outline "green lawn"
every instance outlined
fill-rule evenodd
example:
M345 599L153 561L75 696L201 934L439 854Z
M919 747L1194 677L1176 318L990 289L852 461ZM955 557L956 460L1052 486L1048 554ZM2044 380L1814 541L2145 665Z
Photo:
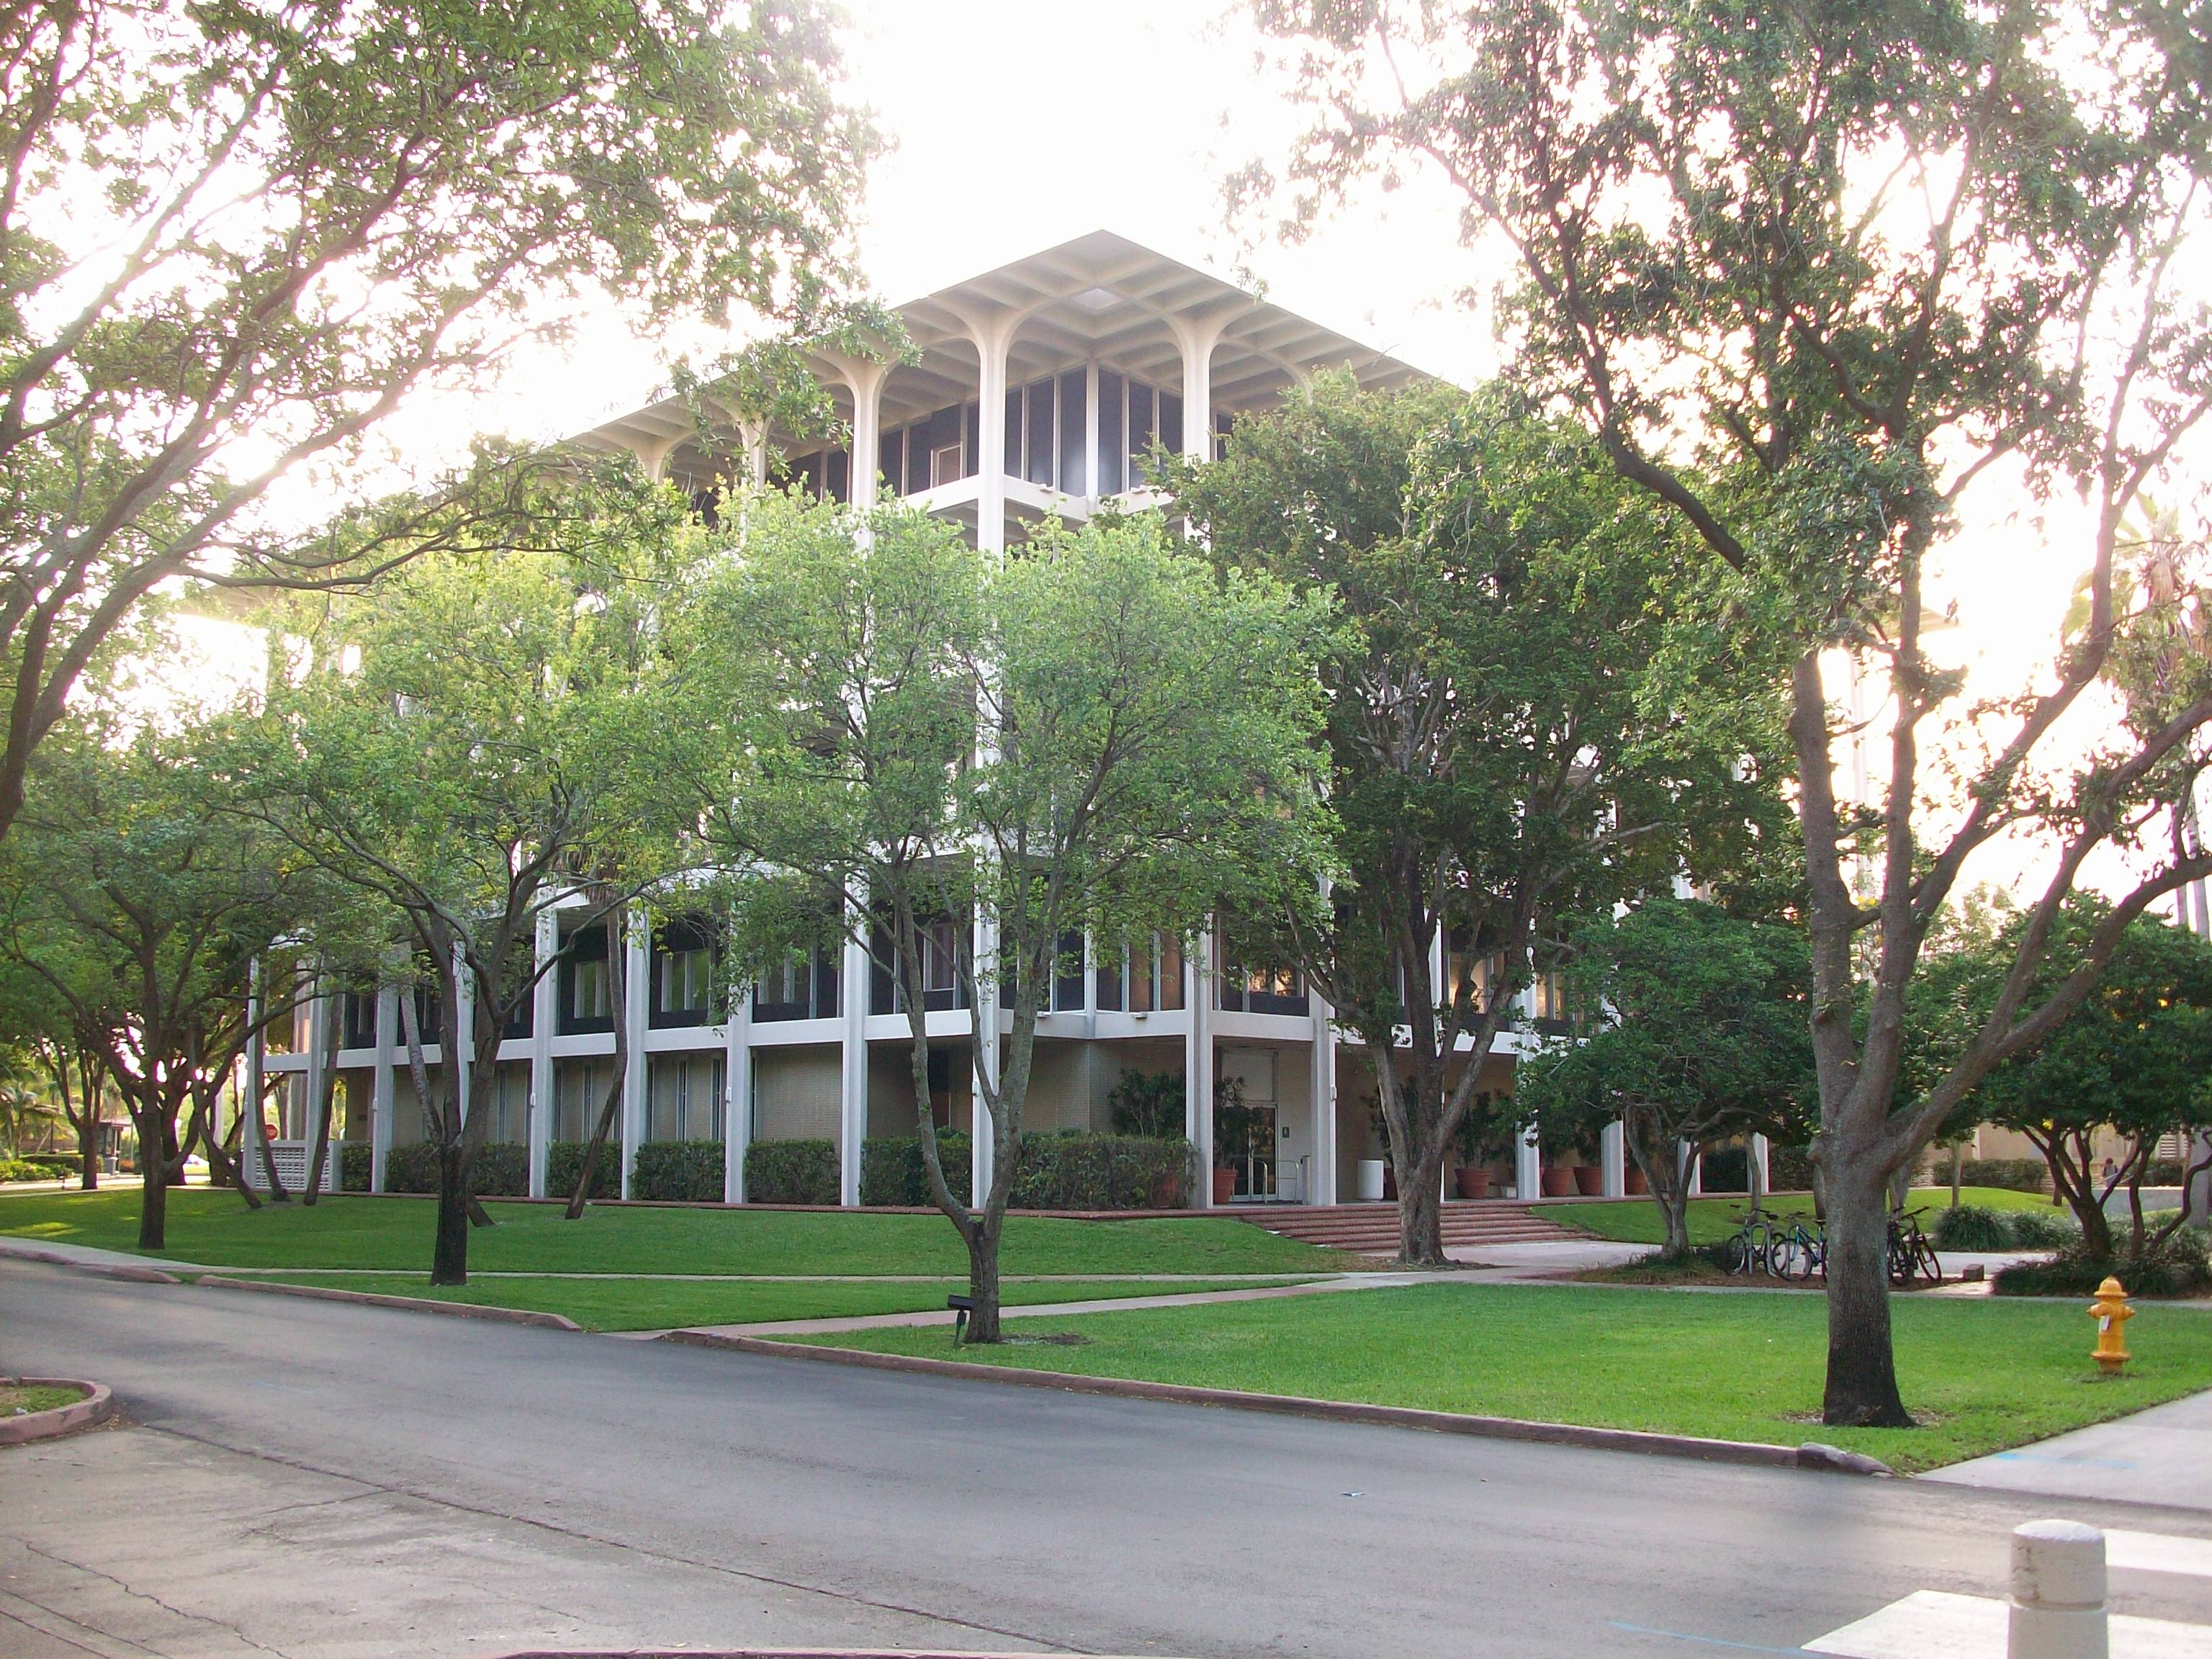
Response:
M1618 1242L1658 1244L1663 1242L1663 1223L1656 1204L1646 1198L1638 1201L1545 1205L1539 1212L1547 1218L1578 1226L1600 1237ZM1741 1194L1691 1200L1688 1218L1692 1244L1718 1243L1734 1233L1748 1200ZM1966 1187L1961 1191L1961 1204L1990 1209L2051 1209L2048 1198L2004 1188ZM1765 1206L1771 1213L1811 1217L1813 1202L1809 1194L1770 1195ZM1910 1203L1934 1210L1949 1206L1951 1190L1947 1187L1913 1189ZM1922 1217L1923 1225L1933 1225L1933 1214Z
M939 1216L594 1206L572 1224L556 1205L490 1202L497 1224L471 1236L471 1269L557 1273L875 1275L890 1273L965 1274L966 1255L951 1225ZM167 1259L214 1266L428 1271L434 1208L428 1200L336 1195L308 1209L296 1203L249 1212L233 1193L191 1188L169 1194ZM1237 1220L1200 1217L1099 1222L1016 1216L1006 1220L1002 1270L1010 1274L1070 1273L1299 1274L1373 1267L1366 1259L1301 1244ZM0 1234L135 1251L139 1194L120 1192L0 1194Z
M800 1283L786 1282L474 1277L465 1287L431 1287L426 1275L285 1273L283 1280L367 1291L538 1310L562 1315L592 1330L628 1330L943 1310L947 1294L966 1291L961 1278L898 1284L860 1280ZM1002 1291L1007 1306L1100 1299L1301 1282L1294 1279L1154 1282L1009 1282Z
M2073 1305L1899 1299L1893 1306L1903 1393L1925 1425L1912 1431L1833 1430L1818 1423L1826 1316L1824 1297L1533 1286L1431 1285L1022 1322L1033 1333L1073 1331L1091 1339L1086 1345L963 1348L960 1358L1041 1369L1786 1444L1815 1439L1845 1445L1911 1472L2015 1445L2212 1387L2212 1313L2144 1305L2127 1333L2136 1359L2120 1379L2104 1380L2089 1362L2090 1322ZM887 1329L808 1339L826 1344L950 1358L944 1331Z

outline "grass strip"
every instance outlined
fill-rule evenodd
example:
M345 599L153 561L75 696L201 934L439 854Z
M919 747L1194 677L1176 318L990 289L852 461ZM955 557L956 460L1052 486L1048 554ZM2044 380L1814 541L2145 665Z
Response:
M553 1205L489 1201L495 1225L471 1235L471 1269L551 1273L777 1274L966 1273L965 1249L941 1216L594 1206L572 1223ZM185 1188L168 1194L167 1249L149 1256L211 1266L296 1268L380 1268L405 1273L428 1269L435 1209L428 1200L329 1195L311 1208L295 1202L249 1212L234 1193ZM1006 1218L1001 1267L1008 1273L1123 1273L1309 1274L1373 1268L1366 1258L1294 1242L1233 1218L1191 1216L1097 1222L1015 1215ZM139 1198L136 1191L0 1194L0 1234L135 1252Z
M2027 1443L2212 1387L2212 1320L2191 1310L2144 1306L2128 1330L2137 1358L2120 1378L2105 1379L2090 1363L2091 1322L2074 1305L1900 1299L1893 1305L1901 1388L1923 1424L1913 1430L1850 1430L1822 1426L1818 1417L1826 1352L1826 1302L1819 1297L1681 1294L1589 1287L1431 1285L1237 1304L1097 1314L1024 1322L1024 1334L1079 1335L1084 1342L961 1348L961 1360L1201 1386L1763 1443L1831 1442L1912 1473ZM881 1329L795 1340L881 1352L951 1357L946 1334L930 1329Z
M966 1280L950 1278L926 1284L873 1282L791 1283L581 1279L536 1277L475 1279L462 1286L431 1286L426 1275L287 1273L267 1276L274 1280L377 1294L415 1297L560 1314L589 1330L615 1331L942 1310L948 1294L965 1291ZM1010 1284L1003 1288L1006 1307L1248 1288L1304 1282L1291 1278L1265 1280Z
M87 1391L78 1387L44 1385L35 1386L0 1386L0 1417L38 1413L68 1407L85 1398Z

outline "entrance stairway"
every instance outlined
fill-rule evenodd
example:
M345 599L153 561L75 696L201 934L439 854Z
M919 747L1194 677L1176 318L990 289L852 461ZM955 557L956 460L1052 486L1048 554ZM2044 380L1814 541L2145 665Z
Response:
M1320 1206L1240 1205L1218 1211L1290 1238L1387 1258L1396 1254L1399 1243L1398 1211L1393 1203ZM1550 1219L1535 1207L1515 1200L1451 1200L1443 1204L1442 1232L1446 1247L1573 1241L1586 1236Z

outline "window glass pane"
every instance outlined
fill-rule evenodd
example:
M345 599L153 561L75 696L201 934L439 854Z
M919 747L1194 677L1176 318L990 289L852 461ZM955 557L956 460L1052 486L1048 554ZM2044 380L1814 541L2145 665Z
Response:
M1131 458L1128 476L1133 488L1142 477L1141 459L1153 441L1157 428L1154 389L1148 385L1133 380L1128 384L1128 452Z
M1217 460L1224 458L1226 453L1228 436L1231 429L1232 416L1226 410L1217 412L1214 416L1214 438L1211 457Z
M1180 395L1163 392L1159 393L1158 437L1163 446L1172 453L1181 454L1183 446L1182 399Z
M977 461L980 436L980 404L971 402L966 405L963 439L963 464L962 477L975 476L980 470Z
M1033 382L1026 389L1026 469L1023 476L1030 483L1049 487L1054 480L1055 433L1054 417L1054 383L1048 380Z
M1081 368L1064 372L1059 378L1059 488L1066 494L1077 495L1087 495L1085 454L1087 421L1085 402L1087 372Z
M850 500L849 489L850 452L841 449L830 453L827 459L827 493L841 504Z
M1007 476L1022 477L1022 447L1024 430L1024 392L1021 387L1008 390L1006 401L1004 471Z
M880 470L891 494L897 495L904 495L905 432L902 429L886 434L882 440Z
M1098 377L1099 414L1098 420L1099 495L1118 494L1125 487L1124 405L1124 384L1121 375L1102 368Z

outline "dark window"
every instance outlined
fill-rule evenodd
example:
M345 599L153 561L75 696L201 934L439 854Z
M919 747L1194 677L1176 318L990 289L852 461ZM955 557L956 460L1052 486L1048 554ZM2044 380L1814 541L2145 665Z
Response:
M1058 1012L1080 1012L1084 1005L1085 978L1083 969L1084 940L1082 933L1073 932L1061 934L1054 973L1052 1007Z
M1024 477L1030 483L1050 487L1054 481L1055 433L1054 416L1054 382L1048 379L1031 383L1025 390L1027 407Z
M796 951L756 983L751 1013L757 1022L769 1022L834 1017L838 1011L839 974L834 949L813 952Z
M377 997L374 993L345 992L340 999L342 1024L341 1046L346 1048L370 1048L375 1046Z
M532 1036L534 1029L534 983L532 988L520 993L501 1029L502 1040L526 1039Z
M419 1042L425 1047L441 1042L442 1031L442 1012L440 996L435 986L425 984L417 987L413 994L416 1013ZM397 1034L400 1054L405 1053L405 1032L404 1027Z
M1006 402L1004 471L1008 477L1022 477L1022 447L1024 430L1024 393L1022 388L1017 387L1007 391Z
M559 1005L556 1030L562 1034L585 1034L612 1031L616 1011L613 1006L608 963L608 930L605 923L573 933L559 969Z
M823 491L823 455L818 451L799 458L789 464L793 480L801 485L808 495L818 497Z
M850 498L850 455L848 451L842 449L830 453L827 458L827 493L839 503L848 502Z
M1086 457L1087 420L1086 412L1086 371L1081 368L1066 371L1059 377L1059 488L1067 495L1080 495L1088 493Z
M1098 379L1099 412L1098 459L1099 467L1098 494L1104 495L1117 494L1125 488L1125 459L1123 410L1124 383L1121 375L1102 368Z
M1212 459L1218 460L1225 457L1233 416L1229 411L1217 411L1213 418L1214 431L1215 434L1212 447Z
M904 482L905 434L902 429L884 435L881 442L880 471L894 496L906 494Z
M966 405L963 428L963 477L975 476L981 470L978 461L980 445L980 404L972 402Z
M1178 395L1161 391L1158 396L1158 437L1162 446L1172 454L1181 454L1183 446L1182 398Z
M1102 1011L1119 1012L1123 1009L1121 963L1118 956L1109 958L1103 956L1096 971L1096 1006Z
M1152 443L1157 431L1156 392L1149 385L1132 380L1128 386L1128 452L1130 458L1128 477L1132 489L1144 477L1142 461Z
M649 1024L657 1028L695 1026L707 1024L716 1003L717 942L711 925L702 918L676 918L665 924L657 935L651 960Z

